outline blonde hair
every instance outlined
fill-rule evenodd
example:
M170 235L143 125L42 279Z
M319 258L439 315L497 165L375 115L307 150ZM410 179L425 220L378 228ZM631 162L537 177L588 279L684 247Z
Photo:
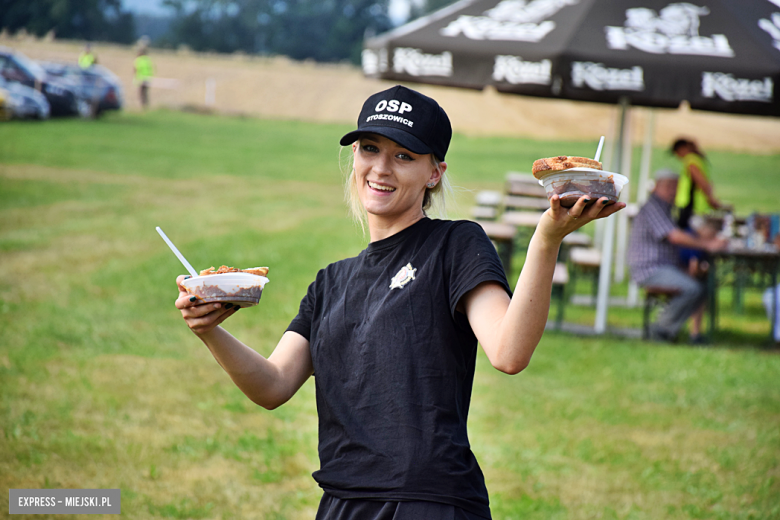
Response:
M345 199L351 216L361 227L364 233L367 220L367 213L359 198L354 166L354 155L351 147L343 146L340 151L340 163L342 172L345 176ZM425 216L429 216L429 212L437 217L446 218L446 210L447 200L452 198L453 190L448 176L440 170L441 162L434 155L430 154L431 165L440 171L441 175L439 182L432 188L426 188L422 205L422 209ZM346 160L343 157L344 148L349 149Z

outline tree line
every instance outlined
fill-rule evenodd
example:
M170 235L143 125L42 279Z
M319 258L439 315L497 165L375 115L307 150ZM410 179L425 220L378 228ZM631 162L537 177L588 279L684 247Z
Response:
M284 55L297 60L311 59L324 62L346 61L359 62L364 37L390 30L393 25L388 15L389 0L163 0L163 5L172 13L164 24L162 33L152 38L152 45L173 48L185 45L193 50L231 53L236 51L262 55ZM0 0L0 28L14 33L21 29L40 37L53 30L56 38L132 43L140 36L134 15L122 7L122 0ZM425 0L412 4L411 17L416 18L448 4L455 0Z
M79 39L93 41L108 41L120 43L131 43L135 38L135 25L133 15L122 8L121 0L0 0L0 28L15 33L21 29L25 29L29 33L41 36L53 31L57 38L68 39Z

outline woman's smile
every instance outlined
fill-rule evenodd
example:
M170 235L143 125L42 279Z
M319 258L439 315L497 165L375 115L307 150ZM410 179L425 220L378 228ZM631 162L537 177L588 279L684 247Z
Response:
M372 181L367 181L369 187L375 190L386 192L393 192L397 189L393 187L388 185Z

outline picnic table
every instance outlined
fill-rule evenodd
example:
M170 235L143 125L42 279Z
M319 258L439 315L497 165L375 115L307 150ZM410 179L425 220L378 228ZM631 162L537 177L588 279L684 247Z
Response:
M543 213L538 211L507 211L500 217L503 223L512 225L518 227L522 227L534 229L536 228L540 221Z
M545 189L540 185L538 180L533 175L514 172L510 172L506 174L505 189L508 195L528 197L547 198Z
M508 195L504 197L503 201L505 209L510 211L515 210L522 211L529 210L544 211L550 207L550 203L546 197L542 198L533 196L522 196Z
M707 279L707 294L709 310L709 321L708 336L711 340L718 329L718 288L730 284L734 289L735 303L739 306L746 273L756 275L762 279L768 278L770 287L776 288L780 271L780 251L769 247L762 249L749 249L741 247L730 247L724 250L710 253L710 264ZM770 336L776 325L777 313L774 307L777 303L773 297L772 302Z

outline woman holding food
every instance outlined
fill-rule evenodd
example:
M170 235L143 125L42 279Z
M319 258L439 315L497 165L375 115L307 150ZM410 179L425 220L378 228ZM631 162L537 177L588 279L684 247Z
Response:
M481 470L470 448L466 426L479 341L493 367L512 375L525 369L542 335L548 315L553 272L562 237L594 219L608 216L626 205L581 199L567 211L554 195L529 245L527 258L513 296L495 249L479 225L468 221L429 220L425 212L440 196L447 181L445 157L452 133L448 117L436 101L408 88L397 86L369 97L358 118L358 128L341 139L342 146L350 145L354 165L348 179L349 196L367 224L371 243L356 257L336 262L321 270L302 301L298 313L267 360L218 325L237 311L217 303L200 303L181 288L176 304L190 328L203 342L241 390L254 402L271 410L288 401L310 376L315 375L321 468L312 475L324 491L316 519L490 519L488 496Z

